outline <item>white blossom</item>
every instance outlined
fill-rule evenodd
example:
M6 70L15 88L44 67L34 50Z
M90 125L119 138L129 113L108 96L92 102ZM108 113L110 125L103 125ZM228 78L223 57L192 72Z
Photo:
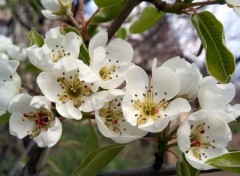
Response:
M153 70L152 75L151 81L148 80L148 77L145 71L139 67L136 67L130 70L126 78L127 85L126 86L126 93L123 99L122 107L123 113L126 119L131 125L136 126L142 130L150 132L159 132L163 130L168 124L172 120L176 118L181 112L190 112L191 108L187 100L182 98L177 98L175 97L178 93L180 89L180 82L176 73L169 68L163 66Z
M51 71L52 67L60 60L64 58L73 58L77 59L78 58L82 41L81 37L76 34L77 33L71 32L67 33L66 35L62 35L59 27L52 29L46 33L46 37L44 40L44 44L42 47L38 47L36 44L28 48L27 51L28 56L32 64L44 71Z
M240 16L240 0L225 0L228 5L233 8L234 12L239 16Z
M67 15L71 14L72 0L41 0L41 2L45 9L41 11L43 15L47 18L51 20L55 20L61 18L61 16Z
M1 59L3 60L0 60L0 115L4 114L7 111L9 104L13 97L20 93L21 84L21 80L19 76L16 71L17 68L19 64L19 61L11 60L10 61Z
M231 130L228 125L223 119L222 115L217 115L211 111L205 110L201 110L191 114L180 126L177 132L177 142L180 149L185 155L186 159L194 168L199 169L207 170L213 168L210 166L203 163L209 159L217 157L228 152L226 149L227 144L232 138Z
M184 59L182 59L179 57L175 57L171 59L170 59L163 63L163 66L169 67L171 69L176 73L180 81L180 89L178 94L177 95L181 97L187 98L187 99L191 100L196 98L198 93L198 86L199 82L202 78L202 76L198 68L195 63L193 63L191 64Z
M146 132L141 130L136 127L129 124L128 123L125 119L123 115L121 105L124 93L124 91L122 91L122 95L113 96L109 95L112 97L107 97L108 101L105 101L104 105L100 110L96 111L95 112L95 116L98 128L101 133L106 137L110 138L116 142L119 143L126 143L142 137L146 135L148 133Z
M59 140L61 136L62 132L62 126L60 120L56 117L55 117L51 110L51 102L42 96L37 96L33 97L28 94L20 94L16 96L11 102L9 106L9 112L13 113L10 118L9 125L10 134L11 134L21 139L28 135L36 142L39 147L51 147L56 144Z
M131 61L133 57L133 49L131 45L127 42L119 38L115 39L111 41L107 44L108 39L108 35L106 31L102 31L98 33L97 33L91 40L89 44L90 66L91 69L99 76L100 80L100 87L104 88L105 89L113 89L117 87L123 83L125 79L126 74L130 68L134 64Z
M233 99L235 95L235 88L233 84L231 83L225 84L221 84L216 81L213 77L209 76L204 78L203 78L201 82L200 81L200 86L198 94L198 98L200 106L203 109L214 111L214 113L220 114L224 114L226 115L222 116L223 118L227 123L235 120L240 114L240 105L238 104L233 106L233 107L229 104Z
M86 65L81 61L76 59L70 58L66 58L59 61L55 66L52 72L44 72L40 73L37 79L38 85L45 96L51 101L56 103L56 108L60 115L67 118L81 119L82 115L81 111L85 112L89 112L100 109L103 105L104 99L107 95L107 91L96 92L99 86L97 84L99 80L96 74Z

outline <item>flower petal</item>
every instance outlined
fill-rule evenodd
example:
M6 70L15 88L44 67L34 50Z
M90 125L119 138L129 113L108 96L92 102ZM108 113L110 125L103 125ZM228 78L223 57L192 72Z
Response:
M57 95L62 93L63 90L62 89L57 81L57 77L52 74L54 73L48 72L43 72L39 74L37 78L37 83L39 87L43 93L49 100L53 102L57 102L59 98L58 97Z
M53 12L55 12L59 10L60 6L59 2L57 1L59 0L50 0L52 1L46 0L41 0L41 2L45 9L47 9Z
M42 13L44 17L46 17L48 19L52 20L56 20L60 18L60 16L53 14L53 12L49 10L41 10Z
M133 57L133 49L130 43L127 42L119 38L113 39L115 40L110 41L106 48L107 59L111 59L114 63L115 62L119 61L118 62L119 65L124 65L130 63Z
M77 58L78 58L80 50L80 47L82 43L82 40L80 36L79 36L74 32L70 32L65 35L65 39L64 48L72 54L72 57Z
M51 103L46 97L42 96L34 96L31 101L30 104L30 106L36 108L36 109L40 109L42 107L46 108L47 110L51 111Z
M19 94L14 97L11 102L10 102L8 111L11 113L16 112L25 113L33 111L35 111L35 108L31 107L30 108L30 103L32 99L32 95L31 97L30 95L26 93L21 93L23 94Z
M10 134L15 136L19 138L20 139L24 138L26 136L31 132L35 125L33 122L27 120L23 120L23 114L21 113L13 113L10 118L9 123L9 128Z
M181 98L177 98L173 100L172 100L168 106L167 106L165 111L164 109L164 114L168 114L166 115L171 116L177 115L183 112L189 112L191 109L191 107L189 103L186 99Z
M33 139L37 144L40 147L51 147L55 145L59 140L61 138L62 132L62 125L59 119L57 118L54 119L56 120L51 123L52 126L46 131L42 131L38 136Z
M93 53L96 48L101 47L105 47L107 43L108 39L108 33L105 31L101 31L99 32L90 40L88 49L89 51L89 55L91 59L93 57Z
M153 91L158 93L158 95L156 97L156 101L160 101L160 100L164 99L168 100L174 98L172 97L176 96L180 89L180 82L175 72L173 71L169 68L161 66L161 67L156 68L152 74L153 74L152 77L151 84L153 88Z

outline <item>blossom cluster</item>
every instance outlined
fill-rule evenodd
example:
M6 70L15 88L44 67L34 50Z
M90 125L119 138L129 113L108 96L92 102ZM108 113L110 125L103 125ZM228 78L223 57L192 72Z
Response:
M16 70L19 62L1 59L0 70L0 88L1 96L0 101L1 115L7 110L12 113L9 123L9 129L11 134L21 139L28 135L41 147L51 147L59 141L62 133L62 127L61 122L57 116L67 119L73 119L78 120L84 118L84 114L95 117L96 123L100 132L106 137L110 138L118 143L126 143L145 136L148 132L155 133L164 131L171 121L176 120L181 113L189 113L178 129L176 135L179 148L184 153L187 160L193 167L200 169L207 169L212 168L204 163L208 159L227 153L226 147L232 136L228 123L235 120L240 114L240 104L232 106L230 104L235 95L235 89L233 84L220 84L212 76L202 77L198 67L179 57L172 58L157 67L157 59L153 59L151 79L143 69L132 62L133 56L133 48L129 43L117 37L108 43L108 34L104 31L98 32L90 41L88 48L90 64L85 63L79 59L80 48L83 44L81 37L74 32L62 33L60 28L54 28L46 33L43 46L33 45L27 49L27 54L32 64L43 71L37 76L37 83L44 96L32 96L27 93L20 93L21 82ZM200 110L193 112L189 102L198 99ZM120 89L124 82L126 86Z

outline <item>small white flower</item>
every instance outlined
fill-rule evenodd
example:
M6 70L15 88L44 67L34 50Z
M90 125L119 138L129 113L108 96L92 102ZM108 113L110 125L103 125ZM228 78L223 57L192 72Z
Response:
M145 71L139 67L136 67L130 70L128 74L126 79L127 83L126 88L126 93L123 99L122 107L123 113L126 119L131 125L136 126L142 130L150 132L159 132L163 130L168 124L172 120L176 118L181 112L190 112L191 108L187 100L182 98L175 98L179 91L180 87L180 82L176 73L169 68L163 66L153 70L152 74L152 78L149 83L148 77Z
M44 72L40 73L37 79L38 85L45 96L51 101L56 103L56 108L60 115L67 118L81 119L82 115L81 111L85 112L89 112L100 109L103 105L104 99L107 95L107 91L96 92L99 86L97 85L98 79L97 75L86 65L82 61L75 59L70 58L66 58L59 61L55 66L52 72Z
M224 121L222 116L217 115L211 111L205 110L201 110L191 114L183 123L182 123L177 132L177 142L180 149L185 155L187 160L194 168L206 170L207 169L211 169L212 167L203 163L206 161L206 160L217 157L223 154L229 152L225 149L232 137L231 131L227 123Z
M102 31L98 33L91 39L91 40L89 44L89 53L91 61L90 62L90 68L99 76L100 80L100 87L104 88L105 89L113 89L117 87L123 83L125 79L126 74L130 68L134 64L131 61L133 57L133 49L131 45L127 42L119 38L115 39L111 41L107 44L108 39L108 35L106 31Z
M46 99L45 97L41 96L37 96L33 97L28 94L20 94L16 96L11 102L9 106L9 112L13 113L10 118L9 125L10 134L11 134L21 139L28 135L36 142L39 147L51 147L56 144L59 140L61 136L62 132L62 127L61 123L59 119L55 117L51 110L51 102Z
M148 133L146 132L138 129L138 128L131 125L126 121L123 115L121 105L124 92L124 90L122 94L122 95L115 96L111 96L111 98L106 101L104 105L100 110L96 111L95 112L96 121L98 126L99 131L106 137L110 138L116 142L119 143L126 143L142 137L146 135Z
M52 67L60 60L64 58L78 58L82 41L81 37L76 34L77 33L71 32L67 33L65 36L60 33L60 28L54 28L52 29L46 33L46 37L44 41L45 44L41 47L34 45L28 48L27 51L28 56L32 64L44 71L51 71Z
M5 60L0 60L0 115L4 114L7 110L9 105L9 103L12 99L12 98L18 94L19 94L21 86L21 80L19 76L16 71L17 68L19 64L19 62L14 60L9 61Z
M232 83L224 84L219 84L213 77L209 76L204 78L203 78L201 82L200 81L200 86L198 94L198 98L200 106L203 109L207 109L213 111L215 111L215 113L225 113L225 116L223 116L224 119L227 123L232 121L240 115L240 112L239 105L236 105L233 107L229 104L233 99L235 95L235 88L233 84Z
M72 1L73 0L41 0L41 2L45 9L41 11L43 15L47 18L51 20L55 20L61 18L61 16L63 16L71 13Z
M177 75L180 81L180 89L178 95L178 96L186 98L190 100L191 100L196 98L198 93L198 86L199 82L202 78L202 76L198 68L195 63L193 63L191 64L184 59L179 58L181 57L176 57L174 58L167 60L169 61L164 62L162 66L164 66L168 67L174 71Z
M11 38L7 37L3 35L0 35L0 52L6 52L7 51L9 46L13 45Z
M228 5L233 8L234 12L239 16L240 16L240 0L225 0Z

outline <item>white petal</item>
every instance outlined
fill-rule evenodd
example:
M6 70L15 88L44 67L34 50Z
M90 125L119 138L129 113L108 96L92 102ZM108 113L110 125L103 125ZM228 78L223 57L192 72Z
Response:
M230 105L226 106L225 111L227 113L232 116L232 117L236 119L236 118L240 116L240 104L236 104L233 106Z
M24 138L26 136L31 133L31 132L35 125L33 122L27 120L23 120L23 114L21 113L13 113L10 118L9 123L9 128L10 134L15 136L19 138L20 139Z
M175 72L174 72L169 68L161 66L155 69L152 76L151 84L153 87L153 91L158 93L158 95L156 96L158 100L157 101L164 99L168 100L174 98L172 97L176 96L179 91L180 87L180 82Z
M91 58L93 57L93 53L96 48L101 47L105 47L107 43L108 39L108 35L106 31L101 31L99 32L90 40L89 45L89 49L88 47L90 59Z
M216 85L218 81L214 78L211 76L207 76L205 77L201 80L199 84L199 88L206 86L215 86Z
M47 110L51 111L51 103L46 97L42 96L34 96L31 101L30 104L30 106L36 108L36 109L40 109L42 107L46 108Z
M99 47L95 49L93 53L93 55L90 61L90 68L97 74L99 74L100 69L103 67L103 62L105 58L105 48L101 47Z
M70 32L66 34L65 37L64 49L65 49L70 52L73 56L74 58L78 58L80 50L80 47L82 43L82 41L81 37L77 35L77 34L73 32Z
M125 93L125 91L121 89L110 89L112 90L108 90L108 94L106 98L105 99L105 103L107 101L111 101L112 100L116 97L119 96L123 96Z
M28 112L35 111L35 108L30 107L30 103L32 99L32 95L31 97L30 95L26 93L21 93L23 94L19 94L14 97L11 102L10 102L8 111L12 113L15 112L27 113Z
M59 0L49 0L51 1L47 0L41 0L41 2L45 9L48 9L52 11L53 12L55 12L59 10L60 6L59 2L57 1Z
M45 40L51 39L54 38L63 38L63 36L60 31L60 28L58 27L54 28L52 28L48 31L47 31L45 35L46 35Z
M123 114L125 118L128 122L130 124L133 126L137 126L137 124L138 116L135 116L135 114L139 114L140 112L134 108L133 104L132 104L130 95L129 95L126 93L123 98L122 103L122 108Z
M180 126L178 129L177 134L177 143L180 150L184 153L190 148L190 137L191 131L190 126L188 122L188 120L185 120Z
M57 77L52 74L54 73L48 72L43 72L39 74L37 78L37 83L39 87L43 93L50 101L54 102L58 101L58 97L57 95L62 93L63 90L61 89L60 85L57 81Z
M209 86L205 86L199 89L198 95L199 101L201 108L212 109L216 109L221 108L228 104L233 98L235 94L235 89L233 85L231 84L229 84L227 85Z
M73 117L68 113L68 109L70 102L69 100L68 102L67 102L64 104L60 102L56 102L56 109L59 114L64 117L68 119L72 119L75 117Z
M240 0L226 0L226 3L234 6L240 6Z
M131 97L131 98L135 97L136 94L137 96L137 98L141 100L142 98L143 100L143 93L146 93L146 89L147 90L149 85L148 78L148 77L145 71L141 68L136 66L137 67L132 68L127 74L126 79L126 91Z
M55 145L59 140L61 138L62 132L62 125L59 119L57 118L54 119L56 120L51 123L52 126L46 131L42 131L38 136L33 139L37 144L40 147L51 147Z
M7 110L12 99L18 94L19 94L19 88L15 86L16 85L12 82L5 82L4 84L0 86L0 111L5 111Z
M240 8L238 7L233 9L236 14L240 17ZM239 4L239 6L240 6L240 5Z
M183 112L189 112L191 109L191 107L189 103L186 99L181 98L177 98L173 100L172 100L168 106L167 106L165 111L164 109L164 114L168 114L166 115L171 116L177 115Z
M104 101L106 98L108 94L108 92L106 91L102 91L94 93L90 96L85 98L87 99L84 100L84 104L80 107L80 111L81 110L85 112L89 112L93 111L98 110L103 107Z
M152 62L152 73L157 67L157 58L154 58Z
M55 20L62 18L61 17L52 13L52 11L48 10L41 10L42 13L44 17L48 18L46 19Z
M118 61L119 65L127 64L130 63L133 57L133 49L131 45L127 42L119 38L118 38L109 42L109 43L106 48L107 58L112 59L113 62Z

